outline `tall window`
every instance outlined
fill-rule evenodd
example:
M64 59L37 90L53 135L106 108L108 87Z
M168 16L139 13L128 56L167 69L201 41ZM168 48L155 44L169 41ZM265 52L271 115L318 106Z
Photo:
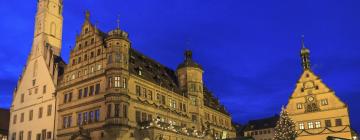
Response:
M122 82L123 84L123 88L127 88L127 79L125 78L124 77Z
M87 97L88 95L88 87L85 87L84 90L84 97Z
M29 113L29 121L33 120L33 110L30 110Z
M72 117L70 116L64 116L63 119L63 128L67 128L71 127L72 119Z
M108 80L108 88L111 88L112 86L112 77L109 77Z
M121 61L121 54L120 53L116 53L115 57L115 61L116 63L120 63Z
M112 54L109 54L108 59L108 64L111 64L113 60L112 59Z
M17 120L17 115L14 115L13 118L13 124L16 124Z
M197 106L197 99L194 97L190 97L190 98L192 105Z
M115 104L115 117L119 117L120 113L119 115L119 107L120 105L119 104Z
M325 120L325 127L331 127L331 120Z
M314 127L314 126L313 122L308 122L308 127L309 129L313 129Z
M139 85L136 85L136 94L137 96L141 96L141 89Z
M120 77L119 76L115 76L114 79L114 86L118 88L119 87L121 86L120 81Z
M196 115L192 115L192 122L195 123L197 122L197 118Z
M47 93L46 92L46 85L44 85L43 88L43 94Z
M84 112L83 115L83 122L84 124L88 123L88 112Z
M95 89L95 94L99 94L100 92L100 84L96 84Z
M79 89L78 92L78 99L81 99L83 95L82 94L82 89Z
M128 112L127 109L128 109L127 105L123 105L123 117L126 118L128 117L127 112Z
M52 105L48 105L47 112L47 116L51 116L52 110Z
M140 111L136 111L136 122L139 122L137 123L141 122L141 112Z
M20 120L20 122L23 122L24 120L24 113L21 113Z
M297 109L302 109L303 108L302 103L297 103Z
M24 94L21 94L21 101L19 102L23 103L24 101Z
M320 121L316 121L315 124L315 128L320 128L321 126L321 125Z
M335 120L336 126L342 126L342 120L341 119L337 119Z
M100 120L100 110L98 109L96 110L95 111L95 120L96 122Z
M82 113L78 113L77 122L78 126L82 125Z
M94 113L95 112L91 111L89 113L89 123L91 123L94 119Z
M28 131L27 140L31 140L32 132L33 131Z
M43 108L41 106L39 109L38 118L42 118L43 110Z
M174 99L170 99L170 107L176 109L176 101Z
M20 131L19 134L19 140L23 140L24 136L23 138L23 131Z
M68 99L68 94L64 94L64 103L66 103Z
M94 85L90 86L90 91L89 96L92 96L94 93L94 86L92 86Z
M110 118L111 116L112 105L110 104L108 104L107 111L107 118Z

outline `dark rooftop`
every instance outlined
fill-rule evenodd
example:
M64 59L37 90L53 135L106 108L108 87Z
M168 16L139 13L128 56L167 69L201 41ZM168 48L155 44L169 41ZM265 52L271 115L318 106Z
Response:
M244 130L245 131L257 130L271 128L275 128L276 124L279 119L279 115L274 115L276 116L261 119L255 120L250 120L246 126Z

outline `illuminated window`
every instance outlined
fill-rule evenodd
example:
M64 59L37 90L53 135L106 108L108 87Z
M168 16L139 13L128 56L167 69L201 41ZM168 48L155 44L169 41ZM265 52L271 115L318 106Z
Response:
M321 102L322 107L323 106L328 105L328 100L326 99L322 99Z
M313 122L308 122L308 127L309 129L313 129L314 127L314 126Z
M121 77L117 76L115 77L114 78L114 86L116 87L120 87L121 86L120 82L120 78Z
M315 124L315 128L320 128L321 126L321 125L320 121L316 121Z
M302 109L303 108L302 103L297 103L297 109Z

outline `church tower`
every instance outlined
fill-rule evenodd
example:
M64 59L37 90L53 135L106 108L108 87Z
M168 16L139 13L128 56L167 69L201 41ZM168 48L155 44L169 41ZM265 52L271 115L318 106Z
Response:
M289 115L294 122L296 126L296 130L298 134L297 140L308 140L327 139L328 136L342 138L351 139L351 130L348 109L347 105L336 96L334 91L329 88L328 86L323 83L319 76L316 75L311 68L310 61L310 51L307 47L306 49L304 41L302 38L302 46L300 54L302 62L303 72L301 76L296 85L296 87L291 96L287 105L286 110L288 111Z
M14 91L12 104L10 112L11 120L9 131L9 139L54 139L55 125L55 97L54 97L57 78L60 68L64 63L60 57L62 37L62 25L63 21L62 12L63 4L62 0L37 0L37 11L35 21L34 37L33 40L32 48L23 71L19 78L18 83Z

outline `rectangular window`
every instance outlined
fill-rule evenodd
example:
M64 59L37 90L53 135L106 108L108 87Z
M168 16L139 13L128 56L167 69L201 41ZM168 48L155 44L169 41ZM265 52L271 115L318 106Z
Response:
M24 136L23 138L23 131L20 131L19 134L19 140L23 140Z
M48 105L47 112L47 116L51 116L52 110L52 105Z
M77 118L77 122L78 126L82 125L82 113L78 113Z
M33 110L30 110L29 113L29 121L33 120Z
M24 122L24 113L21 113L20 120L20 122Z
M39 93L38 92L38 88L36 86L35 90L35 94Z
M68 94L64 94L64 98L63 102L66 103L68 99Z
M84 112L83 115L83 123L86 124L88 123L88 112Z
M94 94L94 86L92 86L94 85L90 86L90 91L89 96L95 95Z
M52 133L53 132L49 131L47 133L47 139L51 139L52 135Z
M108 88L111 88L112 86L112 77L109 77L108 80Z
M13 118L13 124L16 124L17 119L17 115L14 115Z
M43 88L43 94L47 93L46 92L46 85L44 85Z
M89 123L91 123L94 119L94 113L95 112L91 111L89 113Z
M88 95L88 87L84 88L84 97L87 97Z
M141 96L141 89L139 85L136 85L136 94L137 96Z
M336 119L335 122L336 122L336 126L342 126L342 120L340 119Z
M315 124L315 128L320 128L321 126L321 125L320 121L316 121Z
M98 109L96 110L95 111L95 120L96 122L100 120L100 110Z
M328 105L328 100L326 99L322 99L321 102L322 107L323 106Z
M325 127L331 127L331 120L325 120Z
M70 102L72 101L72 92L69 93L68 102Z
M128 117L127 112L128 112L127 109L128 109L127 105L123 105L123 117L126 118Z
M114 87L118 88L122 85L120 83L120 78L121 77L118 76L114 77Z
M139 122L137 123L141 122L141 115L140 111L136 111L136 122Z
M152 121L152 114L148 114L148 118L147 119L148 121Z
M43 108L41 106L39 109L38 118L42 118L43 110Z
M21 101L19 102L23 103L24 101L24 94L21 94Z
M119 104L115 104L115 117L119 117L120 113L119 115L119 107L120 105Z
M95 89L95 93L96 95L100 93L100 84L96 84Z
M153 95L151 90L148 90L148 98L151 100L153 100Z
M147 120L147 114L144 112L142 112L141 117L141 121L143 122Z
M66 128L67 127L68 119L67 121L67 116L64 116L63 119L63 128Z
M308 122L308 129L313 129L314 127L314 126L313 122Z
M43 129L41 135L41 139L44 140L46 139L46 129Z
M36 136L36 140L41 140L41 134L39 132Z
M83 95L82 94L82 89L79 89L78 92L78 99L81 99Z
M28 131L27 140L31 140L32 132L33 131Z
M107 118L110 118L111 116L112 105L110 104L108 104L107 113Z
M113 60L112 59L112 54L109 54L108 59L108 64L111 64Z
M174 109L176 109L176 101L172 99L170 99L170 107Z
M197 106L197 99L194 97L190 97L190 98L192 105Z
M146 88L142 88L142 94L144 98L147 98L147 93Z
M303 108L302 103L297 103L297 109L302 109Z
M192 122L195 123L197 122L197 118L196 115L192 115Z
M124 77L122 82L123 84L123 88L127 88L127 79L125 78Z
M16 133L14 133L16 132L12 133L12 140L16 140Z
M67 128L71 127L72 121L72 116L68 116L68 122L67 126L68 124Z

